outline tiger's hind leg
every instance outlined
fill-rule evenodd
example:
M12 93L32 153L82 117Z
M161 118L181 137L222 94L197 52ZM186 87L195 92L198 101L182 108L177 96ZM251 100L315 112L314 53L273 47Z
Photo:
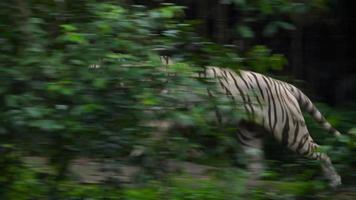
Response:
M335 188L340 185L341 185L341 179L340 175L336 172L335 168L334 168L330 159L326 153L319 152L317 149L318 149L319 145L315 143L309 134L305 134L301 139L298 144L296 149L292 149L294 150L298 153L307 157L308 158L321 161L321 167L324 175L326 179L328 179L330 187Z
M339 174L338 174L333 166L331 161L329 157L324 153L323 152L320 156L320 159L322 162L321 166L325 177L329 180L329 186L333 188L335 188L341 185L341 178Z
M243 152L246 157L246 167L248 171L249 175L247 186L250 187L255 187L257 184L257 182L261 177L264 170L264 165L263 142L263 138L264 132L257 127L253 124L247 123L240 123L238 129L237 133L237 137L241 144Z
M330 187L335 188L341 185L341 178L339 174L336 171L330 159L326 153L324 153L318 152L314 150L308 157L312 159L319 160L321 161L321 167L324 175L326 179L328 179ZM315 149L319 148L318 147L318 145L314 143L312 143L316 146Z

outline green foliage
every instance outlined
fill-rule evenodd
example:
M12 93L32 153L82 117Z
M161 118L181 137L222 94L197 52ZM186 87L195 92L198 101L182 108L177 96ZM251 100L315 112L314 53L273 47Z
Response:
M61 192L70 196L100 195L96 190L89 192L81 187L65 190L66 185L71 186L68 167L72 159L83 156L94 158L112 158L114 162L126 163L131 161L144 167L149 176L156 178L164 168L159 166L159 162L170 157L187 158L191 149L207 148L203 142L197 142L206 135L212 135L216 138L212 132L216 127L206 124L216 119L214 114L205 115L207 110L213 110L213 104L208 102L205 81L190 78L197 69L189 67L185 62L179 62L168 69L163 68L155 49L169 47L192 33L185 30L189 25L179 23L175 18L183 14L181 6L165 5L160 8L148 10L143 7L130 7L124 4L98 3L84 3L81 9L72 4L68 4L65 10L54 9L51 4L33 1L14 6L32 14L20 16L13 14L6 16L14 20L5 21L2 25L7 31L0 33L2 45L0 59L3 66L0 70L3 78L0 79L1 91L1 146L13 148L16 157L12 158L12 153L2 157L1 173L10 174L1 178L0 188L4 188L1 195L21 199L17 191L26 193L33 189L25 182L21 183L22 178L34 183L33 187L39 187L38 196L53 195L53 198L61 198ZM18 168L13 162L20 162L21 158L28 155L36 155L49 158L49 164L54 172L50 176L48 189L44 186L45 182L36 178L36 173L19 171L18 180L13 177ZM172 137L168 134L157 135L159 127L149 125L150 121L173 121L184 126L195 125L202 128L193 141L183 134ZM64 12L68 14L65 19L48 17L52 15L62 16ZM143 150L136 157L131 154L138 147ZM12 24L18 17L24 18L22 24ZM32 41L14 39L11 37L28 38ZM8 12L9 4L1 3L7 6L1 9ZM198 109L188 109L195 105L202 104ZM194 99L192 106L187 104L188 100ZM162 35L156 34L162 30ZM119 161L115 158L124 158ZM235 55L230 52L229 56Z
M268 37L273 35L282 30L292 30L295 28L288 17L297 14L306 13L312 3L313 5L315 1L309 4L309 3L296 2L287 0L260 0L256 1L242 0L224 0L223 3L230 3L235 5L242 13L242 17L237 23L237 31L238 35L244 38L254 38L256 30L254 30L255 25L262 22L266 25L263 28L263 35ZM283 21L279 21L282 19Z
M280 70L287 64L287 60L286 59L283 55L277 54L271 54L270 50L264 46L260 45L257 45L247 52L246 59L247 66L255 71L263 73L270 69L275 70Z
M241 37L246 38L252 38L254 37L254 33L251 29L251 28L247 26L242 25L237 27L237 31Z
M243 118L244 114L233 109L229 100L223 97L209 98L206 91L207 87L214 89L213 80L191 78L203 65L215 65L237 69L245 65L257 71L278 70L288 62L282 55L272 53L267 47L259 45L237 52L233 46L223 46L207 41L196 34L192 22L183 21L183 7L165 3L158 8L148 9L143 6L132 6L122 3L104 3L108 1L0 1L0 8L0 75L0 110L0 199L178 199L239 199L245 190L243 176L239 171L230 169L202 180L195 178L169 176L162 162L168 159L187 160L218 166L231 166L234 161L238 144L232 136L235 132L233 120ZM140 187L127 188L112 180L105 181L100 185L79 184L69 172L70 162L77 157L104 158L116 164L135 164L143 167ZM235 0L224 2L240 5L244 13L258 13L255 19L247 16L237 29L238 34L245 40L252 40L256 33L253 27L253 21L267 22L263 33L270 36L282 29L293 30L291 23L280 19L282 15L292 12L299 5L285 1L255 1ZM355 156L354 118L354 113L331 113L333 123L352 134L334 142L339 150L332 150L345 174L354 171L354 161L346 158ZM310 185L305 182L318 171L314 168L302 171L301 163L288 168L298 172L297 184L285 184L288 179L272 186L281 193L276 192L264 198L257 190L257 199L272 199L279 195L286 199L310 193L310 188L315 188L317 183ZM24 157L33 155L49 158L49 170L28 168L22 161ZM167 68L162 65L157 54L161 51L172 51L176 59L175 64ZM234 119L223 126L216 124L215 108L219 109L227 118ZM175 123L175 128L162 131L161 122ZM270 172L269 179L278 179L283 172ZM322 1L314 1L316 7L322 6ZM311 126L312 132L317 127Z
M235 169L227 168L222 169L213 176L202 178L194 178L183 175L168 176L164 181L151 181L141 186L120 188L107 185L85 184L78 184L72 181L66 181L54 182L53 177L41 175L41 179L38 179L39 174L28 168L22 165L22 168L17 170L18 177L12 186L7 189L7 195L4 199L46 199L56 194L56 198L61 199L71 199L75 200L84 199L107 199L152 200L159 199L188 200L208 199L212 200L239 199L245 195L249 195L250 199L294 199L297 197L305 197L321 189L317 187L321 182L281 181L264 181L261 187L247 191L245 185L247 175L243 172ZM54 189L54 183L57 187Z

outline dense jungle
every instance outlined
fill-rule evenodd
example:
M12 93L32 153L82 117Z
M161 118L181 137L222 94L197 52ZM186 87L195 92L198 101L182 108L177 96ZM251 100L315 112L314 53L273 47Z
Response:
M154 200L158 199L177 200L221 200L226 199L283 200L306 199L313 200L356 200L356 26L355 1L347 0L131 0L0 0L0 200ZM304 113L305 122L311 135L320 146L316 151L328 154L336 170L342 178L342 186L330 188L318 161L296 154L268 135L264 137L263 153L265 169L253 187L248 184L251 174L246 167L250 162L236 136L239 121L249 117L249 113L237 108L244 105L232 102L228 95L219 92L217 81L199 76L205 66L214 66L226 68L239 74L239 70L253 71L294 85L309 97L330 124L342 134L338 137L326 132L310 114Z

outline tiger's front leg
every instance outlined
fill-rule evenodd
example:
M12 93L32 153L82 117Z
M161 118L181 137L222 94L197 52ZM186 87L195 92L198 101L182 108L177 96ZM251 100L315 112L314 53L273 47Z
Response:
M249 175L247 186L252 188L258 186L258 181L261 177L263 173L265 168L264 163L263 140L264 132L261 130L255 127L256 125L245 123L240 123L240 125L237 132L237 136L241 144L243 152L246 157L246 167L248 171Z

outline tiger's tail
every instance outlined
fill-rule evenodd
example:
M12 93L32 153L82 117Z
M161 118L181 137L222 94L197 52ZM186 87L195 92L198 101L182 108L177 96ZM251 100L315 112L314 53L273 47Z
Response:
M324 129L335 136L339 136L342 134L334 128L325 118L312 102L304 93L297 88L296 87L292 87L292 91L293 91L298 101L298 102L302 109L303 109L311 115Z

